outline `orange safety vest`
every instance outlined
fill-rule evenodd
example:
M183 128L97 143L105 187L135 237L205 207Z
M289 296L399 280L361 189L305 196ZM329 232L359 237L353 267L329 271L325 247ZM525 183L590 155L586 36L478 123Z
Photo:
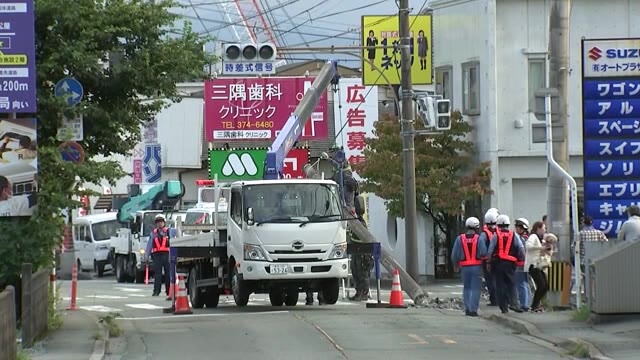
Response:
M474 234L471 238L466 234L460 234L461 245L464 253L464 260L459 261L459 267L470 266L477 266L482 264L482 260L477 258L477 248L479 236L478 234Z
M154 244L152 248L152 253L161 252L169 252L169 248L168 227L167 229L166 227L162 229L165 235L161 238L157 236L158 232L158 228L153 229L154 237ZM159 241L162 240L162 242Z
M517 258L511 254L514 248L512 243L514 236L514 232L509 230L505 231L498 230L496 231L497 239L497 247L498 252L497 257L501 260L509 261L513 262L517 262Z

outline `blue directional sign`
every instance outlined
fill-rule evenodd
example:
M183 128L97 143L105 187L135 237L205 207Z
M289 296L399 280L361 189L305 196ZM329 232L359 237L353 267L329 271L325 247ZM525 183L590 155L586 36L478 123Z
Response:
M161 149L161 144L145 144L145 154L143 160L143 165L144 183L155 183L160 181L162 176Z
M83 95L83 88L79 81L73 78L64 78L57 83L55 87L55 96L65 98L69 107L73 107L82 101Z
M582 40L582 63L583 135L585 213L594 218L594 226L604 232L609 237L615 237L627 217L626 212L627 206L640 204L640 64L631 62L623 56L614 56L623 49L637 49L640 43L640 39L616 39L596 40Z
M0 4L0 113L37 113L36 94L35 38L34 11L34 0L21 0L11 1L3 0Z

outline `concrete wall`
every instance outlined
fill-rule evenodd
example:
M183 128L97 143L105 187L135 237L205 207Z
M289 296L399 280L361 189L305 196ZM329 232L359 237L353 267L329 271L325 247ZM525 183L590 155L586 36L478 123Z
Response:
M10 286L0 293L0 359L5 360L11 360L16 358L17 347L16 338L16 322L15 301L14 288Z

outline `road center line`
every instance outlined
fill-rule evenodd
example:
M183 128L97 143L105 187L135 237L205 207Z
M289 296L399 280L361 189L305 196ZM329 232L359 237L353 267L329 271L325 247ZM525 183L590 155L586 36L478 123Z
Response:
M219 317L239 315L239 316L244 315L244 316L253 315L263 315L280 314L289 313L289 311L267 311L263 312L258 312L236 313L226 313L204 314L195 314L175 316L168 315L164 316L138 317L119 317L115 319L122 320L138 321L147 320L178 320L188 318L211 317Z

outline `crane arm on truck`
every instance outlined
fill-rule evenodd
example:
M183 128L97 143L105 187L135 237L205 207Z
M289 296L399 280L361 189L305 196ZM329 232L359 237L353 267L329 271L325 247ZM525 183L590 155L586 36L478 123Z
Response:
M325 90L330 83L336 85L338 84L339 78L336 61L327 61L313 82L311 86L305 93L301 101L287 121L269 149L266 156L265 165L264 179L269 180L277 179L281 177L283 170L286 156L299 138L307 122Z
M151 188L145 193L132 197L129 201L122 205L118 211L117 218L120 223L125 223L134 222L136 211L149 210L159 210L172 209L175 205L184 195L185 190L180 181L166 181L166 182L155 186Z

